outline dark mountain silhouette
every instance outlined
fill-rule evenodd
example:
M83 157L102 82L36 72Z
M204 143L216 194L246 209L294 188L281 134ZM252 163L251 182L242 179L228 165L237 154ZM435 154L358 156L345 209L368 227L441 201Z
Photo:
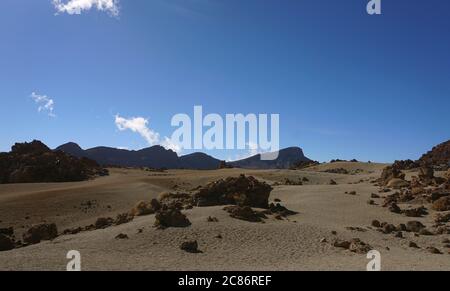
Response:
M194 169L206 170L207 169L218 169L220 165L221 161L206 154L198 152L198 153L189 154L189 155L182 156L179 158L180 166L181 168Z
M159 168L178 169L176 168L209 170L219 168L221 161L204 153L194 153L179 157L175 152L166 149L160 146L154 146L137 151L133 151L108 147L97 147L84 150L75 143L71 142L60 146L56 150L61 151L79 158L84 157L94 160L101 165L121 166L130 167L144 167ZM264 161L260 160L260 154L243 160L227 163L235 167L259 169L272 168L288 168L300 161L311 161L304 156L302 150L297 147L280 150L279 156L276 160L270 161Z
M108 147L97 147L85 150L81 149L77 144L71 143L67 143L55 149L77 157L85 157L93 160L102 165L109 165L131 167L141 167L164 168L179 168L179 159L176 153L171 150L167 150L161 146L155 146L136 151L132 151Z
M228 163L235 167L254 169L274 169L278 168L283 169L289 168L293 166L299 162L307 162L312 161L304 156L302 149L298 147L290 147L279 151L278 158L274 160L261 160L261 156L260 154L241 160Z

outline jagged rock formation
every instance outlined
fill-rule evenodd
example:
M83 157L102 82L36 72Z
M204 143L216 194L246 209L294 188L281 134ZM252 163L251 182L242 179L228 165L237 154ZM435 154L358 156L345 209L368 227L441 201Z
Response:
M11 152L7 153L0 153L0 183L29 183L52 182L63 182L82 181L98 175L106 175L107 171L103 169L94 161L84 158L77 158L64 153L60 151L52 151L43 143L36 140L30 143L16 143L12 148Z

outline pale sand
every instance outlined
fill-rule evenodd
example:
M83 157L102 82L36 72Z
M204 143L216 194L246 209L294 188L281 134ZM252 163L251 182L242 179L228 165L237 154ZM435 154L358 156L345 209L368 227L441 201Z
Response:
M153 227L154 215L140 217L129 223L104 229L59 237L53 241L0 253L0 270L65 270L67 262L66 253L73 249L82 252L82 270L361 270L365 270L368 259L363 255L336 248L331 245L334 239L349 239L357 237L382 253L382 270L450 270L450 255L441 242L450 235L425 236L415 237L410 233L404 233L405 240L369 229L365 232L349 231L344 228L351 226L367 228L373 219L389 222L395 225L411 220L419 220L429 227L432 223L434 212L423 218L409 218L389 212L380 206L382 199L374 199L379 206L367 205L371 193L378 193L378 187L373 186L368 180L379 177L383 164L344 163L322 165L301 171L277 170L248 170L232 169L212 171L170 171L165 174L134 170L111 169L111 176L79 183L0 185L0 227L14 226L18 237L32 224L44 222L55 222L60 232L67 228L93 224L98 217L107 216L114 217L120 213L129 211L137 201L155 198L162 191L170 191L175 184L181 189L191 189L222 177L235 176L243 173L271 183L289 178L296 180L300 177L306 177L311 181L302 186L275 186L270 199L279 198L287 208L300 212L282 221L271 217L263 223L252 223L231 218L219 207L195 208L184 212L192 223L191 227L160 230ZM178 249L182 241L196 239L203 253L191 254ZM318 172L328 169L341 167L351 170L362 169L362 173L355 175L341 175ZM87 200L97 200L100 206L86 213L79 209L80 204ZM446 253L441 255L430 254L424 249L430 246L436 247ZM129 240L117 240L114 236L122 232L129 236ZM422 249L408 248L408 241L415 241ZM205 221L209 215L220 219L217 223ZM343 192L355 190L357 196L347 195ZM334 179L339 185L328 185L330 179ZM327 243L320 243L321 238L327 238ZM215 238L220 233L223 239ZM144 229L142 233L137 233L140 228ZM330 231L337 231L336 237Z

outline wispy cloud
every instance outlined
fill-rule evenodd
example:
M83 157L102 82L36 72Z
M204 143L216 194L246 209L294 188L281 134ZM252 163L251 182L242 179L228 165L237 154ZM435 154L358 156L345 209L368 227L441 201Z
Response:
M51 0L54 6L58 13L67 13L71 15L76 14L80 14L84 11L87 11L95 8L100 11L108 12L111 16L119 16L119 0L70 0L63 2L63 0Z
M173 150L179 154L182 150L180 146L173 142L170 138L166 137L165 136L161 142L159 133L149 127L149 120L145 118L141 117L124 118L119 115L115 115L115 124L120 131L132 130L130 131L137 133L146 140L147 143L151 146L157 144L159 144L167 149Z
M33 91L30 97L34 100L37 105L38 103L38 112L45 112L51 117L55 117L54 110L55 103L54 100L45 95L40 95L34 92Z

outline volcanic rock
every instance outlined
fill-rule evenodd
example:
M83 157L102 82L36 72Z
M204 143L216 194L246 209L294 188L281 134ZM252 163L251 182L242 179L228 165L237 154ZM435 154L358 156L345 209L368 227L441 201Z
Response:
M0 233L0 251L7 251L13 249L15 246L14 241L8 236L4 234Z
M400 171L397 167L391 166L387 166L389 167L384 168L380 179L380 183L385 186L393 179L399 179L404 180L405 176L405 174Z
M155 218L155 224L158 228L177 227L187 227L191 225L191 222L187 219L186 215L182 214L180 210L172 208L167 208L169 209L162 209L156 213Z
M117 215L116 220L114 222L115 225L119 225L124 224L130 222L134 219L134 216L129 213L125 213Z
M230 177L213 182L200 189L194 196L197 206L204 206L227 205L231 204L236 205L263 208L268 208L268 200L272 187L264 182L260 182L252 176L247 177L243 174L238 177Z
M406 225L406 230L410 232L413 232L418 233L423 229L426 227L420 222L418 221L408 221Z
M438 249L434 247L427 247L427 251L433 254L442 254L442 252Z
M186 241L188 242L184 242L180 245L180 249L190 253L198 253L202 252L198 250L198 242L196 241Z
M381 225L379 221L377 220L373 220L371 223L372 226L377 228L381 227Z
M34 141L30 143L18 143L13 146L11 152L0 154L0 183L31 183L54 182L70 182L87 180L92 177L106 175L107 171L103 169L94 161L84 158L80 159L66 154L60 151L55 152L50 149L40 141Z
M99 218L98 218L95 223L95 228L98 229L103 229L113 225L114 221L112 218L108 218L103 217Z
M253 210L251 207L247 206L241 207L243 206L236 206L232 205L234 206L228 206L223 209L228 212L230 216L234 218L251 222L261 222L263 218L267 218L262 212L258 212Z
M409 247L414 248L419 248L417 244L414 242L410 241L409 243Z
M440 198L434 202L433 203L432 208L437 211L449 211L450 209L450 196L446 196Z
M155 211L151 203L150 203L143 201L139 201L131 211L130 214L134 216L141 216L153 214L155 213Z
M396 213L398 214L402 212L400 208L396 203L391 203L393 204L390 204L388 209L389 209L390 212Z
M129 239L128 235L126 234L121 233L119 234L114 238L117 239Z
M393 178L387 183L387 187L389 187L395 189L399 189L410 186L408 185L410 184L406 181L402 179L398 178Z
M14 235L14 231L13 227L8 227L10 228L0 228L0 234L6 235L7 236L12 236Z
M432 166L439 169L443 170L447 170L449 168L450 158L450 140L436 146L430 151L423 155L419 160L420 163L424 165Z
M427 215L428 213L426 208L422 206L423 207L414 208L410 209L406 209L402 211L407 217L422 217L423 215Z
M350 241L344 241L336 240L333 244L334 247L337 247L347 249L353 252L361 254L365 254L369 252L372 248L371 246L365 243L359 239L355 238Z
M57 237L58 233L56 225L54 223L52 224L42 224L36 225L30 228L23 236L23 241L28 244L35 244L39 243L43 240L51 240Z

